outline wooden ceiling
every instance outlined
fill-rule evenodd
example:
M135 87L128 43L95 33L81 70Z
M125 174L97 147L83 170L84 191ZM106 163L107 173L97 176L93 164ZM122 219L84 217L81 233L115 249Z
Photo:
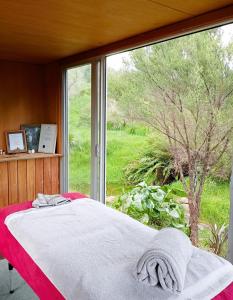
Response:
M88 50L109 44L153 29L162 27L171 24L217 9L221 8L233 3L233 0L116 0L42 0L38 1L30 0L0 0L0 59L40 63L46 63Z

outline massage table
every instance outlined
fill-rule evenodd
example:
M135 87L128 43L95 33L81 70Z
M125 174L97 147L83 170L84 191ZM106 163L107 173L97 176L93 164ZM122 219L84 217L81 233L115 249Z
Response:
M21 276L35 292L41 300L59 300L64 299L64 297L42 271L33 260L30 256L10 232L4 222L7 216L13 213L21 211L26 210L32 207L32 201L28 201L26 202L9 206L0 210L0 253L18 272ZM214 300L229 300L233 299L233 283L232 283L215 297L214 296ZM87 197L85 195L78 193L66 193L62 195L74 201Z

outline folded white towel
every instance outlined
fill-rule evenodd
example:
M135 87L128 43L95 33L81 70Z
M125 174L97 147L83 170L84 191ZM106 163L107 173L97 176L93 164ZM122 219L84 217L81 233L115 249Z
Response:
M161 286L165 290L169 291L175 294L181 293L184 287L185 278L187 267L192 255L193 247L189 239L182 231L172 228L166 228L157 233L151 243L148 250L142 255L137 264L137 276L138 280L152 286Z
M35 199L32 203L32 205L34 208L38 208L52 206L56 206L69 203L70 201L70 199L65 198L62 196L58 194L53 195L49 195L38 193L37 196L36 201Z

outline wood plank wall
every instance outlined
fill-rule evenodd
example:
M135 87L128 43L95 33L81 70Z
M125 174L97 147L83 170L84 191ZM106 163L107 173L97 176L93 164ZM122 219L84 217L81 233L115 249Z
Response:
M58 129L57 146L56 152L61 154L62 152L62 69L58 62L54 62L56 63L47 64L45 67L45 93L47 102L46 118L47 122L52 123L54 123L58 125Z
M61 117L61 99L62 77L61 68L58 62L46 65L39 65L26 63L12 62L0 60L0 142L0 149L6 149L5 138L5 131L19 129L21 124L30 124L53 123L58 125L57 153L61 153L62 149L61 143L62 139Z
M35 199L37 193L55 194L59 192L59 180L60 176L59 171L59 157L49 157L51 158L46 158L23 160L3 162L0 163L0 207L4 207L11 204L23 202L27 200Z
M61 104L61 92L62 82L61 69L58 63L43 65L15 62L0 60L0 149L6 149L5 138L5 131L19 129L21 124L30 124L53 123L58 124L57 153L62 153ZM0 162L0 208L11 204L33 199L38 192L52 194L60 192L59 184L60 180L59 157Z
M0 148L6 149L4 132L10 130L18 130L21 124L30 124L45 123L49 121L47 115L47 101L45 89L45 76L44 66L22 63L4 61L0 60L0 134Z

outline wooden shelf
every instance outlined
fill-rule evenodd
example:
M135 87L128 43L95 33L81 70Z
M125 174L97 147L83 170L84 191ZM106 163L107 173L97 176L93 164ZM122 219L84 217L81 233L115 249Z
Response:
M60 154L54 154L38 153L30 154L26 153L22 153L20 154L14 154L4 155L0 155L0 163L3 162L13 161L18 160L23 160L38 159L45 158L58 157L62 157L62 155Z

